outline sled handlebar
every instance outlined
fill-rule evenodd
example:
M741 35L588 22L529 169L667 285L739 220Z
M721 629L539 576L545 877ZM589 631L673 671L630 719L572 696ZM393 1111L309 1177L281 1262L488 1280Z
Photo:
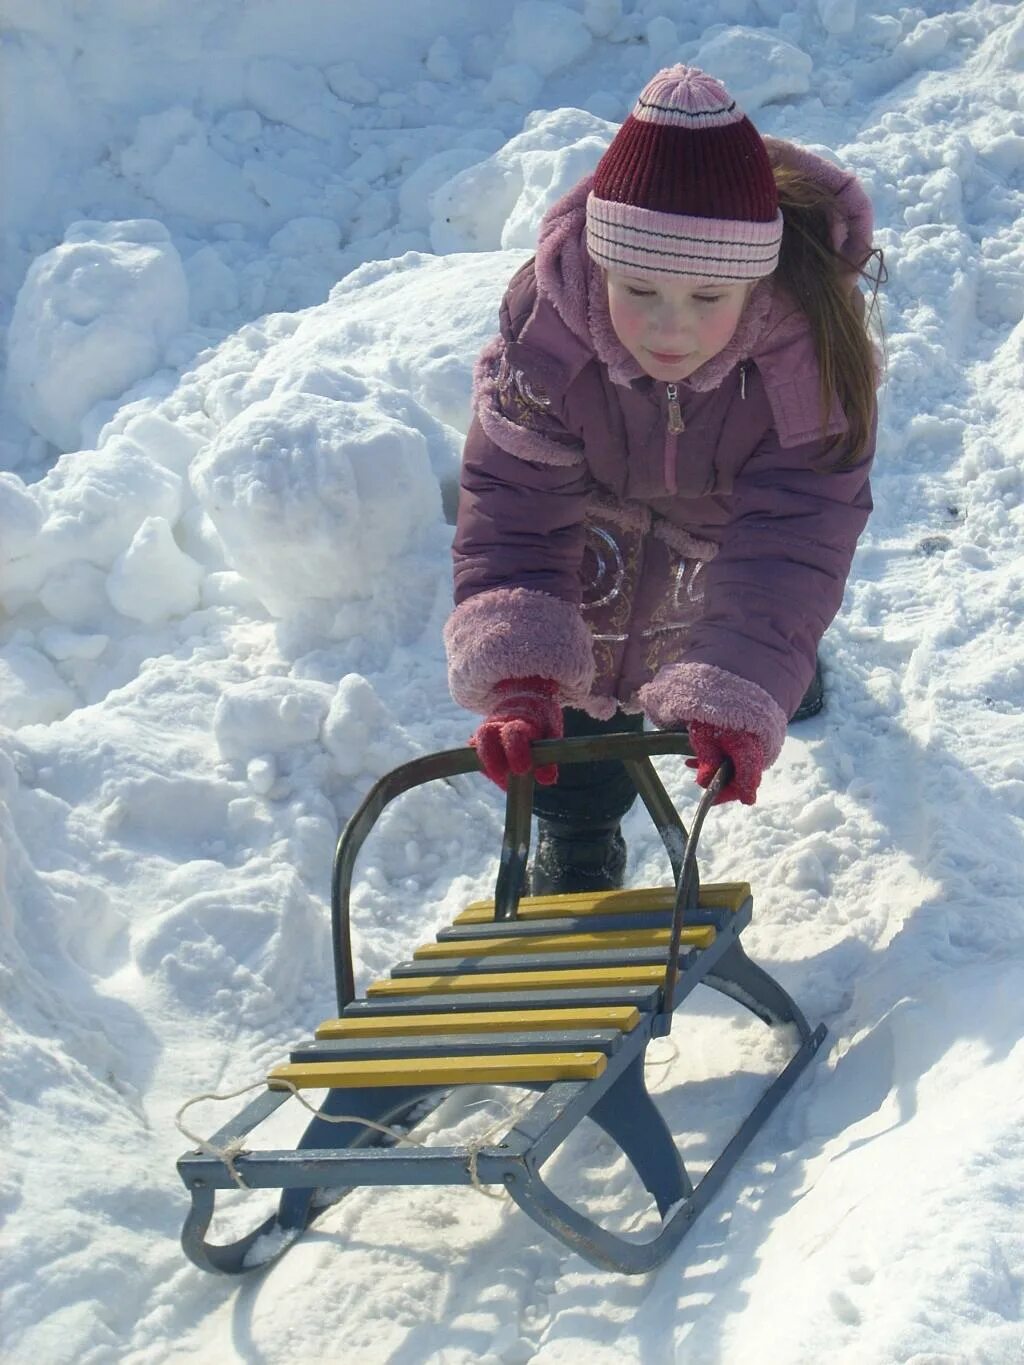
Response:
M699 877L696 858L697 843L706 815L719 791L732 779L732 762L724 761L696 808L692 830L688 833L651 762L652 756L693 755L686 733L652 732L538 741L530 747L535 766L602 760L622 760L660 834L671 863L676 891L662 1008L670 1011L677 973L682 931L699 901ZM428 755L400 766L377 781L345 826L336 846L332 878L332 938L339 1013L355 998L350 919L351 884L358 852L388 803L407 791L432 781L482 771L476 750L469 746ZM534 779L532 770L523 777L510 777L506 799L505 826L495 894L495 920L515 919L523 889L529 845Z

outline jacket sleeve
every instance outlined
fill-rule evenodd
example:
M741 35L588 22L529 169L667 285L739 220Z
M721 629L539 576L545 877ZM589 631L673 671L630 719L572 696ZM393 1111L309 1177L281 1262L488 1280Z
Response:
M675 726L695 720L754 733L762 740L769 764L779 755L788 722L812 679L818 642L840 607L856 544L872 509L868 476L874 450L874 425L866 454L854 467L821 472L819 441L783 449L774 431L769 432L737 477L730 494L722 499L727 522L705 532L719 543L718 552L704 570L704 611L692 634L683 662L664 667L639 693L644 709L658 725Z
M579 571L584 547L584 514L593 483L583 456L582 441L566 429L560 416L558 392L542 356L533 356L505 333L484 349L474 375L474 414L464 451L454 553L455 609L444 629L451 694L462 706L486 713L492 707L495 684L512 677L543 676L558 682L560 699L568 702L588 695L594 671L591 636L580 615Z

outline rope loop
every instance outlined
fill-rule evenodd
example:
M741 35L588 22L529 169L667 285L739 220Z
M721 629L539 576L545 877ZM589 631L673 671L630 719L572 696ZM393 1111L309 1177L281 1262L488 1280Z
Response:
M236 1159L248 1151L243 1138L234 1139L223 1146L213 1144L188 1128L183 1121L184 1114L193 1106L203 1101L226 1102L266 1086L262 1080L228 1093L203 1092L187 1100L174 1115L176 1127L202 1153L222 1162L236 1186L249 1193L253 1188L246 1181L235 1165ZM501 1199L507 1197L507 1191L493 1192L480 1181L478 1171L479 1154L499 1132L516 1124L533 1102L531 1097L513 1109L506 1109L504 1114L480 1136L467 1143L467 1169L473 1189L488 1198ZM359 1125L390 1137L397 1143L403 1142L420 1147L429 1146L425 1139L361 1116L330 1114L310 1103L292 1082L282 1078L274 1084L286 1088L310 1113L328 1123L350 1123Z

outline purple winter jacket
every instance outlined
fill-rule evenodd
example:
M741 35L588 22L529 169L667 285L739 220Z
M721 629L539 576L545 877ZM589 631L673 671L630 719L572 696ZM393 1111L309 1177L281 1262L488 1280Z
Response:
M729 346L677 386L684 430L669 431L666 384L648 377L614 334L602 275L585 250L587 177L551 209L541 223L537 255L513 276L501 305L500 334L483 350L475 371L474 416L465 447L454 554L456 607L445 628L452 696L468 709L488 713L502 679L540 675L557 680L561 702L607 718L617 709L642 710L661 728L698 720L758 735L771 764L781 749L787 723L811 680L818 641L840 606L853 552L871 509L868 473L875 442L854 468L822 473L823 438L844 434L848 425L837 400L822 433L818 369L807 317L770 279L755 286ZM855 177L794 145L766 137L771 158L812 173L834 193L833 242L851 263L850 289L871 248L871 206Z

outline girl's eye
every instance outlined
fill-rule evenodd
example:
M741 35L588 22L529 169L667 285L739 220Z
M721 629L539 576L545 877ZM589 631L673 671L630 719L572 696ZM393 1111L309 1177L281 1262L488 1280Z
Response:
M713 304L719 302L723 296L693 296L696 302L708 304Z
M632 296L645 298L654 297L654 291L647 291L630 286L627 286L627 292Z

